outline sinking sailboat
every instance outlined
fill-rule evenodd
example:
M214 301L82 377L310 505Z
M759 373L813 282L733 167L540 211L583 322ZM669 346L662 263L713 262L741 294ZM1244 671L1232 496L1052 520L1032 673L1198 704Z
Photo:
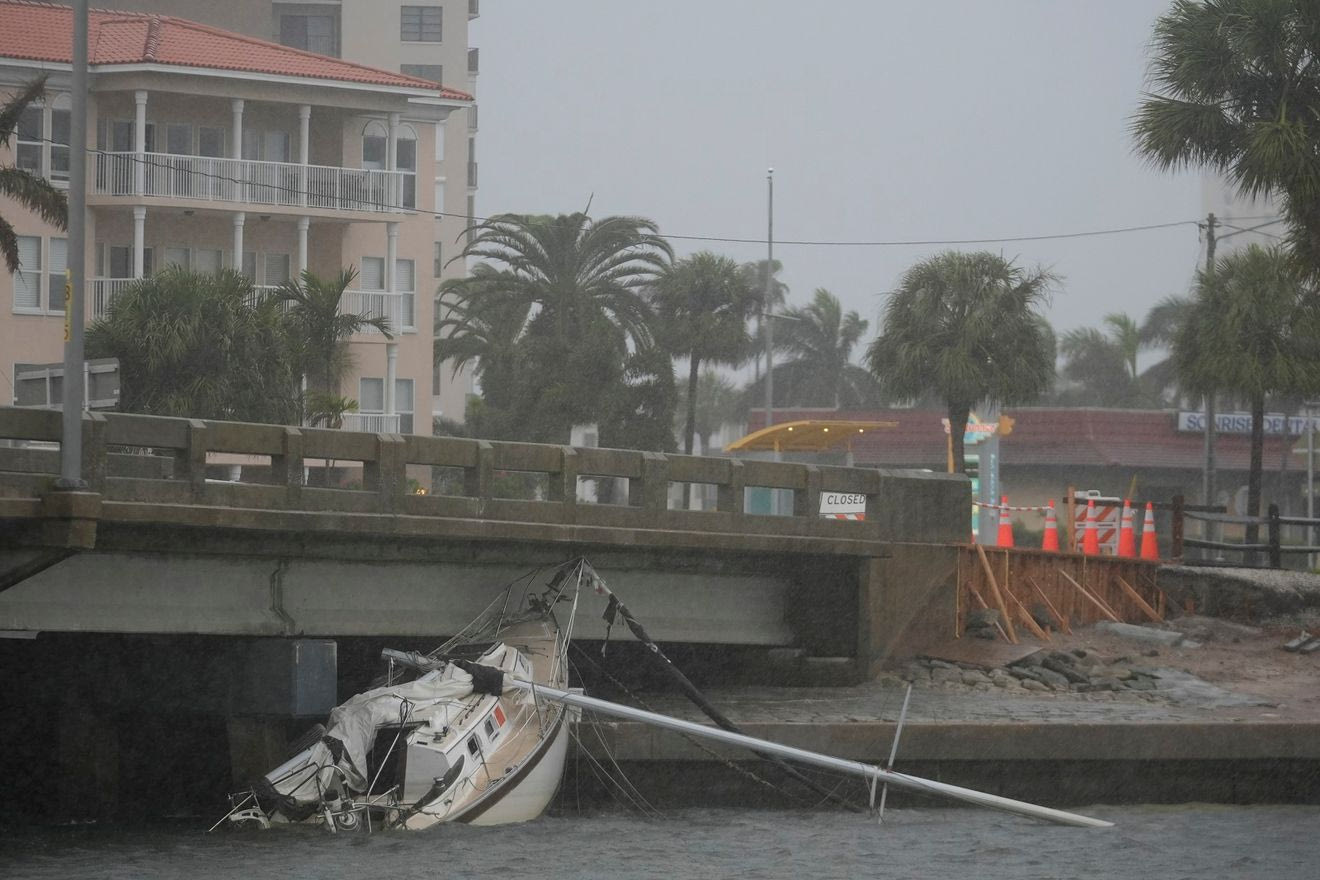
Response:
M230 822L268 827L277 823L313 822L333 831L388 829L422 830L447 821L494 825L535 819L543 813L560 787L571 726L583 710L750 749L755 754L859 777L869 783L872 808L881 785L881 812L888 785L1067 825L1107 828L1106 821L893 771L893 754L887 767L838 758L744 735L725 719L723 727L711 727L594 698L568 687L567 651L581 587L611 598L606 620L621 612L627 623L632 617L585 560L579 559L556 568L543 589L515 595L516 581L463 632L428 654L384 650L390 670L384 682L338 706L310 744L247 790L231 796ZM633 619L630 624L644 641L649 639Z
M502 687L506 677L564 689L568 683L567 651L582 580L594 575L583 559L556 568L543 589L534 590L524 581L514 582L465 630L428 654L385 650L389 668L383 682L334 709L324 729L314 729L310 744L244 791L231 796L230 823L265 827L281 823L319 823L332 831L402 828L416 831L443 822L498 824L531 820L543 813L561 783L572 710L519 689Z

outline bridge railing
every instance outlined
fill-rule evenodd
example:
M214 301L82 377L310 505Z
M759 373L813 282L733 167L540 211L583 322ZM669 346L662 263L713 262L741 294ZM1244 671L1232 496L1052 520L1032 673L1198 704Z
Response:
M963 512L969 491L966 479L937 474L470 439L388 434L112 413L86 413L82 421L84 472L90 490L109 502L341 513L446 517L623 528L644 528L896 540L965 540ZM0 406L0 454L0 499L37 498L49 490L58 471L59 411ZM820 493L839 492L866 496L867 516L864 522L820 518ZM792 504L778 517L747 512L747 490L756 486L788 491ZM684 483L715 486L715 510L675 510L671 488ZM218 473L217 462L243 461L240 480L207 478ZM608 487L594 503L580 499L579 486L589 480ZM324 477L333 468L349 468L360 477L343 486Z

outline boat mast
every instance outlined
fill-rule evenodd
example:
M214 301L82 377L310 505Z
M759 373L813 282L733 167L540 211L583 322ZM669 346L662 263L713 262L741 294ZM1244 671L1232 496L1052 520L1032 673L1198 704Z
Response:
M861 762L838 758L627 706L506 676L505 684L531 691L534 696L624 719L652 725L801 762L915 791L952 798L978 805L1062 824L1083 827L1110 827L1114 823L910 775Z

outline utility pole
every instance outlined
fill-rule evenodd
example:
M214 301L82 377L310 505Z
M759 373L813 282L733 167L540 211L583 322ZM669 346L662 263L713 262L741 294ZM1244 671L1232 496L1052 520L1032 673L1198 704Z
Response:
M762 310L764 325L766 363L765 384L765 427L770 427L773 423L773 304L772 299L773 277L773 167L767 171L768 197L767 256L765 276L764 298Z
M1212 391L1205 396L1204 456L1203 493L1204 504L1213 505L1216 494L1216 472L1215 451L1216 429L1216 404L1215 395ZM1214 212L1209 212L1207 218L1205 227L1206 233L1206 263L1204 273L1207 279L1213 278L1216 246L1216 236L1215 232L1217 221ZM1217 540L1217 530L1214 523L1208 523L1207 528L1212 540ZM1212 555L1212 551L1207 551L1208 555Z
M84 350L86 147L88 39L88 0L74 0L71 85L72 101L70 128L70 176L68 202L67 276L65 294L65 340L62 391L61 471L55 487L64 490L78 490L87 486L82 477L82 457L81 428L85 397Z

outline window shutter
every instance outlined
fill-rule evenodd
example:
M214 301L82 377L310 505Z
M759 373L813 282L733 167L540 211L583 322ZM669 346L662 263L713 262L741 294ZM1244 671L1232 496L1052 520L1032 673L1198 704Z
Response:
M40 237L21 236L17 238L20 267L14 275L14 309L39 309L41 305L40 290L41 268L41 241Z

